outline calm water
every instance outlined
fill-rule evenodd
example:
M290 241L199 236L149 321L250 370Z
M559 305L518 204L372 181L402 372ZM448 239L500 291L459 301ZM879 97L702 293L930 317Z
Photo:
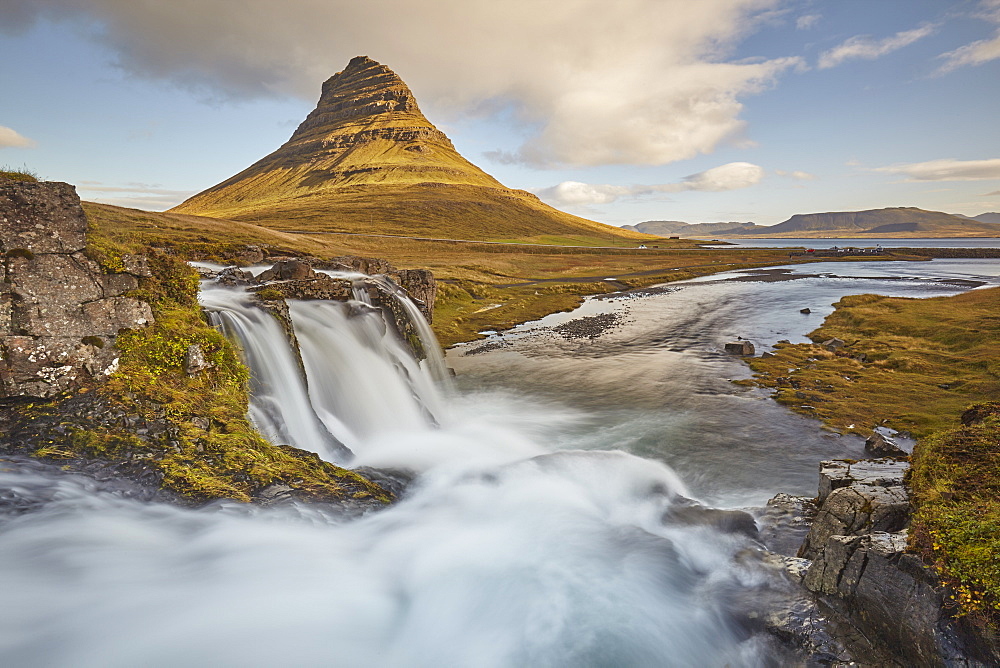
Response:
M841 248L851 246L865 248L880 245L887 248L936 248L1000 248L1000 226L998 226L998 237L990 238L938 238L916 239L875 238L799 239L791 238L773 239L698 237L710 241L723 241L740 247L767 248L803 247L807 248L824 249L836 246Z

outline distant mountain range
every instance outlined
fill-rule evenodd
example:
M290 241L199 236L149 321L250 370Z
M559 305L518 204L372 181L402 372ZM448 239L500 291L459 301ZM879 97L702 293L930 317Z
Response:
M968 237L1000 237L1000 213L985 213L975 217L969 217L908 207L895 207L863 211L798 214L781 223L771 226L735 222L690 224L678 221L649 221L626 227L631 230L662 236L702 237L707 236L789 238L844 238L869 236L875 238Z

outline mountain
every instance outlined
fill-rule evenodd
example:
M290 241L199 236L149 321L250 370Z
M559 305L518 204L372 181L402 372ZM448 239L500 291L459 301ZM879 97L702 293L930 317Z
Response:
M686 238L730 234L742 234L761 228L754 223L732 222L708 223L697 223L693 224L679 221L646 221L633 225L626 225L622 228L658 236L681 236Z
M1000 213L996 212L988 212L976 216L970 217L974 220L985 223L995 224L1000 223Z
M754 228L748 235L771 237L841 237L864 236L902 238L999 236L1000 232L994 225L943 212L928 211L911 207L896 207L875 210L802 214L798 214L779 224Z
M174 208L173 212L247 221L277 229L328 232L332 231L485 240L518 238L571 243L604 243L640 240L642 235L567 214L546 205L529 192L507 188L459 154L446 136L425 118L408 86L389 68L361 55L324 83L319 102L284 145L231 178L196 195Z

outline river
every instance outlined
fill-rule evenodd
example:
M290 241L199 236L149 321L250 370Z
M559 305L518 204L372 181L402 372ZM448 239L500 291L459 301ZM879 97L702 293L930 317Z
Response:
M0 472L0 665L41 667L244 666L718 666L784 666L796 658L772 641L755 620L796 594L750 536L719 523L715 508L758 509L776 492L814 494L819 459L860 454L861 439L834 435L772 403L764 393L728 382L748 375L742 362L721 352L722 344L740 335L765 350L778 339L803 341L841 295L863 292L916 296L952 295L975 285L1000 285L1000 262L936 261L923 263L843 262L724 274L603 299L449 351L445 361L458 372L454 388L433 380L434 370L406 359L374 316L360 305L296 305L292 312L310 380L308 399L286 384L255 396L258 425L271 422L279 437L338 460L347 457L337 443L353 450L353 463L413 470L417 476L402 501L386 510L351 521L322 506L253 507L225 501L189 510L130 498L119 485L61 473L37 463L7 458ZM205 306L237 322L245 305L238 294L207 290ZM274 333L252 324L243 332L265 351L276 346ZM272 364L280 375L291 361Z

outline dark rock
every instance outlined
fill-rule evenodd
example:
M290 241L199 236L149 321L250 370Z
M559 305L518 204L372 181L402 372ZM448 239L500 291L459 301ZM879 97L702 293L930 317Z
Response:
M138 256L126 256L122 261L131 273L105 274L99 266L79 251L85 247L87 222L73 187L63 183L4 182L0 184L0 251L5 256L0 294L0 393L5 397L50 397L80 387L90 379L101 379L117 369L118 358L113 344L119 330L143 327L153 321L152 311L147 303L123 295L139 286L136 276L148 274L148 264Z
M758 536L758 531L754 517L745 511L717 509L702 506L693 502L679 502L671 506L662 516L662 521L666 524L675 524L693 526L709 526L723 533L740 534L756 540Z
M289 279L258 286L250 289L259 294L280 294L283 299L312 299L342 301L347 301L353 297L353 282L346 279L333 278L324 274L317 274L313 273L312 277L300 279ZM263 278L263 274L257 278L262 282L270 279Z
M811 499L781 493L768 501L763 511L758 514L757 518L760 540L771 552L791 557L795 556L808 533L818 509Z
M249 285L254 279L252 274L236 267L227 267L218 272L216 277L219 283L223 285L242 286Z
M865 443L865 452L873 457L904 458L909 454L899 446L892 437L882 429L876 428L868 438Z
M290 259L277 262L269 269L257 276L257 281L262 282L278 280L297 280L315 278L316 274L311 266L307 263L297 259Z
M761 355L762 358L766 359L775 357L775 354L770 352L764 351Z
M811 313L811 309L807 308L802 308L804 309L800 309L800 313L805 314L809 314Z
M739 340L739 341L727 343L725 345L725 351L732 354L747 356L753 355L755 351L753 344L749 341L745 340Z
M88 228L87 220L74 187L70 184L55 182L40 183L3 180L0 184L0 250L10 256L13 251L19 250L34 254L45 253L69 254L83 250L86 245L85 235Z

